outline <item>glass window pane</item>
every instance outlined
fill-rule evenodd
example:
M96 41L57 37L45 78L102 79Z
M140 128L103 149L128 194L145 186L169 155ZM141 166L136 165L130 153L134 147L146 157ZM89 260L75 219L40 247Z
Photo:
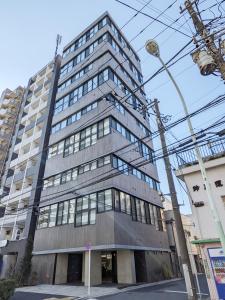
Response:
M65 201L64 203L63 216L62 224L67 224L68 222L68 213L69 205L69 201Z
M62 223L63 209L63 202L61 202L60 204L59 202L58 210L57 221L57 225L61 225Z
M51 227L55 226L56 222L57 208L57 204L53 204L55 205L51 205L50 208L49 224L49 227Z
M83 203L82 210L88 209L89 205L89 197L88 196L84 196L83 199Z
M90 224L95 224L96 220L96 210L94 209L95 210L91 210L90 213Z
M77 198L76 203L76 211L81 211L82 209L82 198Z
M97 201L96 197L96 193L92 194L91 193L89 197L90 201L90 208L96 208L96 199Z
M88 223L88 211L86 211L82 213L82 225L87 225Z
M104 192L99 192L98 195L98 212L103 212L104 210Z
M70 200L69 209L69 218L68 223L72 224L73 223L74 223L75 206L75 199L71 199L73 200Z
M125 194L122 192L120 192L120 202L121 212L124 212L125 214L126 210L125 197Z
M106 190L105 193L105 210L112 210L112 195L111 188L110 190Z

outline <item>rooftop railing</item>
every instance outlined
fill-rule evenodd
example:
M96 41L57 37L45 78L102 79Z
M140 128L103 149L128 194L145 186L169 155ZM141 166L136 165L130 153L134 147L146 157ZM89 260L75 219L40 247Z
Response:
M205 161L217 158L223 156L225 156L225 138L221 139L218 139L214 141L210 141L203 145L199 146L199 149L202 157L204 161ZM179 167L183 167L191 165L196 164L198 163L194 149L189 149L191 150L186 150L180 153L176 154L178 165Z

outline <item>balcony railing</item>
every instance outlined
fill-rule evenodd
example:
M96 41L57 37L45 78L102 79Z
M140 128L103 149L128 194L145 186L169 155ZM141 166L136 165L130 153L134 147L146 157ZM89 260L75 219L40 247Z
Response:
M204 161L205 161L217 158L223 156L225 156L225 139L223 138L224 139L219 139L214 141L210 141L203 145L199 146L199 149L202 157ZM192 150L187 150L182 152L178 154L176 154L179 168L180 167L182 167L190 165L197 164L198 163L194 149L190 149Z

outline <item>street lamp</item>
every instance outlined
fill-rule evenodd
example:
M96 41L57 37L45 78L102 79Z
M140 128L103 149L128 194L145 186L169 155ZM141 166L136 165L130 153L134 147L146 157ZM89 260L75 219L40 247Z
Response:
M212 192L210 184L207 177L206 171L201 154L196 142L197 141L193 128L187 107L185 100L175 80L162 59L160 55L159 46L156 41L152 40L148 40L145 45L145 47L148 53L158 58L167 73L174 85L181 101L187 120L188 126L194 146L196 157L198 161L203 181L204 185L205 184L207 196L210 208L216 225L217 230L221 243L223 250L224 254L225 252L225 236L221 222L218 213L216 206L214 204Z

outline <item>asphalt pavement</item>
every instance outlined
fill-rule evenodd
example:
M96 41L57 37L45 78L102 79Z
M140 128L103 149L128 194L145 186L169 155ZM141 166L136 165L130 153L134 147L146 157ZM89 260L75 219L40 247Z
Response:
M126 291L121 290L121 292L116 294L107 296L97 297L97 299L102 300L147 300L151 299L156 300L187 300L187 295L185 289L185 284L183 279L175 281L148 287L132 287L130 290ZM12 300L41 300L51 298L63 298L67 296L43 294L38 293L22 292L16 292L14 296L9 299ZM199 297L199 299L206 300L210 299L207 285L206 280L204 274L199 276L200 287L202 295L202 298ZM79 299L78 297L73 299Z
M146 287L128 291L123 293L121 293L114 295L99 297L98 300L132 300L151 300L149 299L156 300L187 300L187 295L184 280L180 280L174 282L166 283L161 285L157 285L152 287ZM203 294L199 299L206 300L210 300L207 283L204 275L200 275L199 278L200 285L200 289Z

